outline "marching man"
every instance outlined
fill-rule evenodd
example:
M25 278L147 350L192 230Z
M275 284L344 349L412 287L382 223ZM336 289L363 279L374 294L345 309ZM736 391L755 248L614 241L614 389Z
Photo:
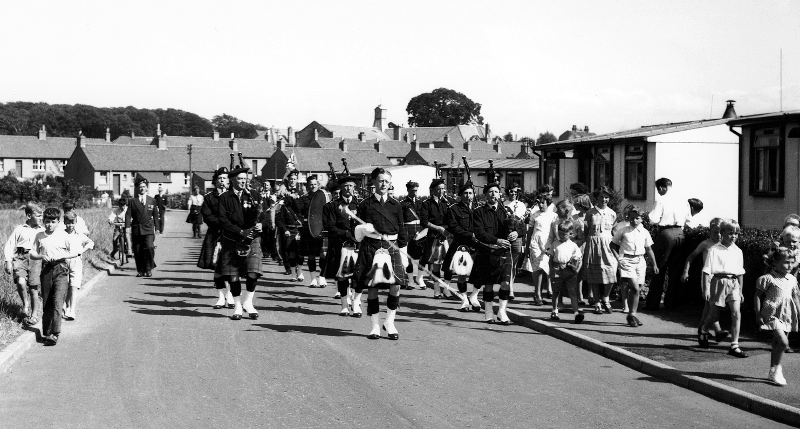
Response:
M366 224L355 228L356 239L362 239L355 271L356 287L368 289L367 312L370 318L372 328L368 336L369 339L380 339L380 326L378 292L379 288L390 288L387 300L387 314L382 328L387 331L389 340L399 340L399 335L394 323L399 301L400 286L405 282L406 276L398 248L406 246L407 240L403 214L403 208L400 202L388 197L388 192L392 178L391 173L379 167L372 171L371 176L376 192L360 203L358 207L358 215Z
M420 185L416 182L410 181L406 183L407 193L406 197L401 203L403 207L403 213L408 241L407 251L409 258L416 262L409 263L406 273L413 273L413 279L421 290L426 288L423 277L423 272L418 269L419 265L419 261L423 253L423 246L415 240L415 235L421 231L420 214L422 211L422 201L416 196ZM408 281L408 288L413 288L412 282Z
M326 264L322 272L325 277L336 278L338 293L342 302L341 316L362 317L362 311L360 305L363 288L355 284L356 297L351 297L350 289L353 282L352 278L355 261L352 256L356 246L356 242L353 230L356 223L347 212L358 213L358 202L354 195L355 181L353 177L346 176L338 179L340 187L340 197L329 202L324 206L323 213L324 226L329 238ZM347 299L352 299L352 313Z
M444 234L445 230L446 222L445 218L448 208L447 202L444 197L446 189L445 183L443 179L436 178L431 183L430 188L430 198L424 202L422 212L420 216L423 228L428 228L427 238L421 261L423 265L427 264L430 269L432 274L437 277L433 279L434 291L434 299L440 299L443 297L441 287L438 279L442 275L440 270L444 256L444 244L445 238ZM449 296L449 292L445 289L445 294Z
M303 218L303 225L300 231L301 235L301 253L307 257L308 268L311 280L309 287L313 288L318 287L323 288L327 286L325 275L326 268L325 263L325 259L321 257L323 237L319 237L315 238L311 235L308 218L312 200L318 192L323 192L320 188L317 175L309 175L306 182L308 193L299 198L298 204L300 209L299 213ZM317 266L316 261L319 257L320 272L320 275L317 274Z
M472 182L468 181L459 188L460 201L449 208L447 215L447 231L454 235L454 239L444 259L444 280L451 281L454 274L451 265L455 255L462 245L466 248L472 261L474 254L474 248L476 244L473 221L474 205L474 187ZM463 295L460 311L480 311L481 307L477 299L479 288L475 287L470 296L466 295L468 275L462 275L456 274L458 291Z
M228 169L224 166L215 171L212 177L212 182L215 188L204 196L203 204L200 210L203 220L208 226L206 235L203 242L197 266L202 269L210 269L215 271L213 279L214 284L219 296L212 308L219 309L225 307L230 308L234 308L234 300L229 288L222 275L216 272L216 261L214 259L214 253L220 237L221 224L219 218L219 205L220 197L228 190L229 186Z

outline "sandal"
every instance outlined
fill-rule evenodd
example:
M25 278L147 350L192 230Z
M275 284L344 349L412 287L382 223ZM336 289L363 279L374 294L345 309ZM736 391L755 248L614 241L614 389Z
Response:
M739 358L745 358L749 356L748 354L741 350L741 349L738 344L733 344L735 345L731 345L731 347L728 352L729 355Z
M24 324L28 326L32 326L37 324L39 323L39 319L35 316L27 316L23 321Z

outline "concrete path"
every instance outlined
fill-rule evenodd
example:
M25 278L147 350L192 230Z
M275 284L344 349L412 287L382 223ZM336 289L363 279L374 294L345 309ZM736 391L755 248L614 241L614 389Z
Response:
M315 289L287 282L280 268L271 262L266 264L270 271L260 283L256 303L262 315L259 320L230 321L229 310L213 310L214 293L209 274L193 267L201 240L190 239L190 229L177 214L168 213L167 232L156 240L158 267L152 278L137 278L131 269L117 271L80 303L77 321L66 322L57 347L35 345L0 378L0 419L3 427L327 427L669 427L786 427L635 371L590 352L520 326L490 326L482 323L482 313L456 313L456 303L430 299L431 291L403 293L398 319L401 341L367 340L368 320L338 317L333 288Z

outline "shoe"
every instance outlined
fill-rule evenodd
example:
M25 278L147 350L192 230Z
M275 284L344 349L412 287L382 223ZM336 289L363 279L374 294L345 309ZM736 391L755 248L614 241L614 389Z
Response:
M352 312L354 313L350 316L356 318L361 318L363 315L363 313L361 312Z
M58 335L52 334L43 338L43 342L45 346L53 346L57 345L58 337Z
M137 273L136 277L141 277L144 275L141 273Z
M350 316L350 312L349 309L345 308L342 308L340 312L339 311L339 316L346 317L346 316Z
M515 299L514 295L510 295L508 299L510 301L514 301Z
M301 282L304 281L304 277L302 273L301 272L298 276L297 274L296 280L297 282Z
M730 335L729 331L725 330L720 330L720 331L716 333L715 338L716 342L718 343L723 341L730 336Z
M380 335L378 334L370 334L366 337L371 340L375 340L380 339Z
M710 347L709 342L709 334L707 333L703 333L701 332L698 336L698 343L700 348L706 348L706 349Z
M314 288L318 287L317 279L315 278L313 279L312 279L308 286L310 288ZM298 280L299 282L299 278L298 276Z
M610 302L606 302L604 303L603 304L603 308L606 314L612 314L613 312Z
M579 306L587 306L587 302L584 300L579 300L578 303Z
M629 314L626 318L628 326L632 327L636 327L640 326L636 323L634 316Z
M24 324L28 326L32 326L37 324L39 323L39 319L35 316L27 316L23 321Z
M442 299L443 297L443 295L441 294L437 294L433 296L433 299Z
M603 311L600 304L598 303L596 303L594 307L593 313L596 314L603 314Z
M782 369L781 365L777 365L770 368L768 378L769 381L776 385L781 386L786 386L787 382L785 378L782 373Z
M285 270L285 274L284 272L285 275L290 275L288 276L292 275L291 271L289 270ZM289 279L292 281L295 281L291 279Z
M384 331L387 331L387 335L388 339L393 340L399 340L399 333L388 333L388 332L384 324L382 327Z
M259 314L258 312L255 312L251 313L247 313L249 318L252 320L256 320L259 318Z
M737 345L732 345L727 354L738 358L745 358L749 356L748 354L741 350L741 348Z
M226 306L228 309L232 309L235 308L235 304L231 303L227 303L229 304L226 304Z
M493 324L496 323L495 320L491 319L487 319L486 318L485 323L489 324Z
M71 312L66 313L65 318L65 320L69 321L73 321L75 320L74 313L70 311Z
M634 315L633 318L637 325L638 326L643 326L643 324L638 317Z
M542 306L543 304L543 302L541 298L535 298L534 301L534 305L538 306Z
M152 277L152 272L150 271L148 271L145 273L145 277Z
M560 319L560 318L556 312L551 312L550 319L550 320L559 321Z
M334 299L341 299L341 294L337 291L333 298Z
M232 321L233 320L240 320L242 319L242 315L240 314L234 314L230 317Z
M589 298L588 301L588 305L591 306L595 305L596 304L596 300L593 298Z
M116 257L117 251L112 251L110 254L110 258L112 259L116 259Z
M327 282L325 278L323 277L318 277L318 285L320 288L324 288L327 286Z
M213 309L221 309L224 307L222 306L228 307L224 305L218 304L214 304L213 307Z
M582 323L584 321L585 317L584 313L581 311L579 311L577 315L575 317L575 323L578 324Z

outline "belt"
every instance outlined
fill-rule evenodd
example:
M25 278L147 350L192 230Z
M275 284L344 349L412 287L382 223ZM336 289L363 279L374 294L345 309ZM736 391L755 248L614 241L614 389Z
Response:
M420 220L413 220L415 221L405 222L406 225L415 224L420 224Z
M729 278L727 279L737 278L738 276L734 274L714 274L712 278Z
M642 254L643 255L629 254L623 254L623 257L638 258L636 257L645 256Z
M30 249L26 249L22 247L17 247L15 253L18 254L23 254L21 255L28 254L30 251Z
M366 235L366 238L370 238L376 240L387 241L396 241L398 238L398 234L380 234L376 232L371 232Z

